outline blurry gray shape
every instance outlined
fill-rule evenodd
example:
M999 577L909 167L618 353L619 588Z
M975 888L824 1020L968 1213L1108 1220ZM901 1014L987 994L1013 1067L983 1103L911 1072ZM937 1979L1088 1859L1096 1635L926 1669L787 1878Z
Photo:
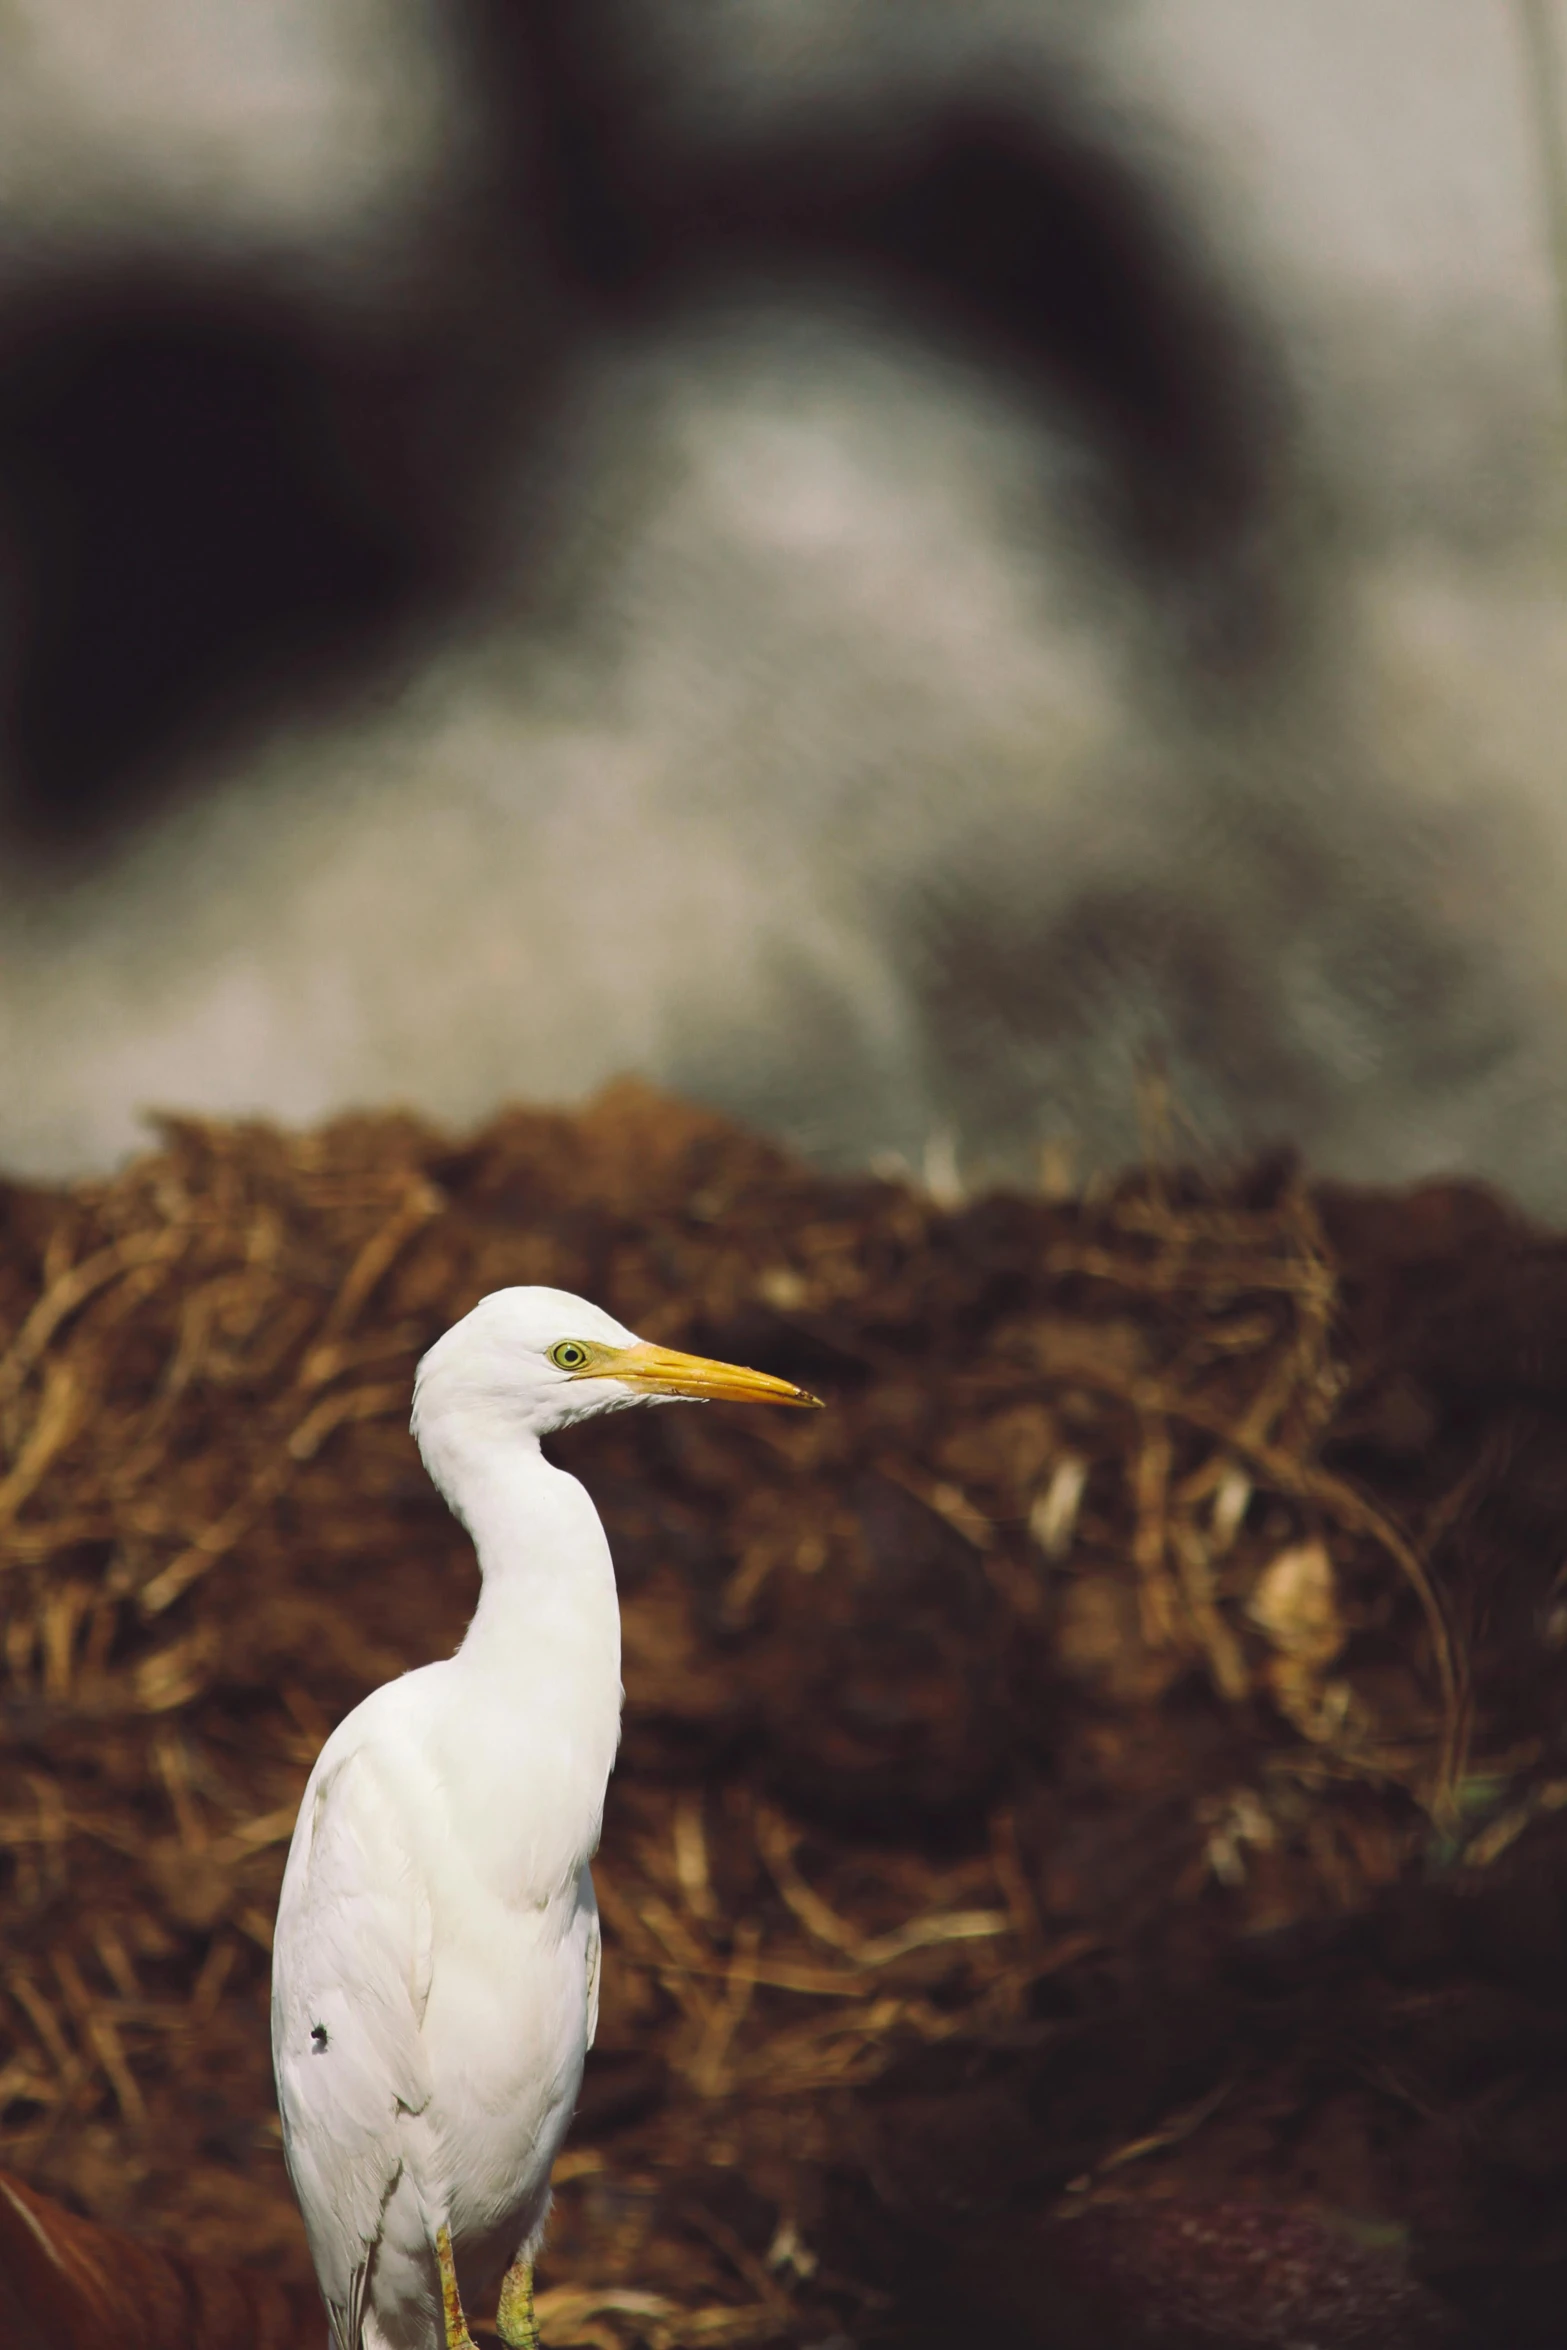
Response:
M155 237L182 249L286 244L325 269L383 254L423 211L450 167L461 93L438 7L429 0L9 0L0 15L0 206L12 250Z

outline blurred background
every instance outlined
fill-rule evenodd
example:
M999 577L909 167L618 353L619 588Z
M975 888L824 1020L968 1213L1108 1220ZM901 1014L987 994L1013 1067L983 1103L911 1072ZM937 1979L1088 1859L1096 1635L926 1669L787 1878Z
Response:
M1566 7L1520 0L418 0L6 0L0 33L0 1164L42 1176L110 1166L158 1105L307 1118L390 1100L464 1122L513 1097L572 1099L630 1069L757 1123L825 1163L1054 1181L1137 1154L1156 1077L1191 1148L1230 1154L1288 1139L1320 1170L1393 1180L1460 1167L1567 1214L1567 781L1567 409L1553 183Z

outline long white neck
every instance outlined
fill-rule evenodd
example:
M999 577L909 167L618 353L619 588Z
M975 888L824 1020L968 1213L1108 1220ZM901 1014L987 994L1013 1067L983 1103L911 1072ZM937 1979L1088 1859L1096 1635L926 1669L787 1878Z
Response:
M535 1671L545 1644L564 1638L593 1652L618 1689L620 1646L618 1606L611 1557L598 1513L579 1481L545 1461L536 1439L510 1437L504 1447L476 1448L450 1498L474 1542L483 1580L479 1602L459 1653L474 1666L507 1670L522 1662Z
M620 1614L608 1545L592 1501L577 1481L544 1461L536 1436L503 1393L477 1394L427 1359L415 1392L414 1433L432 1479L473 1538L483 1579L479 1603L460 1649L422 1685L432 1692L423 1743L460 1838L464 1865L512 1905L545 1905L568 1885L597 1846L606 1787L620 1737Z
M611 1556L597 1511L579 1481L545 1461L535 1437L514 1425L486 1424L482 1417L453 1415L420 1425L420 1444L433 1478L474 1541L482 1576L480 1600L453 1665L491 1700L499 1695L549 1743L572 1750L588 1783L597 1780L599 1801L618 1743L621 1699L619 1610Z

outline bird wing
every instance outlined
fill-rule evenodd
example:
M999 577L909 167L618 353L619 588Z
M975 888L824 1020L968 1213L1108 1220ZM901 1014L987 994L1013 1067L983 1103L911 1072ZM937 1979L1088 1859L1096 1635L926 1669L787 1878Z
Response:
M587 2002L585 2048L591 2050L595 2041L598 2021L601 1966L601 1931L596 1896L589 1867L584 1863L581 1873L581 1901L586 1914L587 1929L585 1955L586 1997Z
M274 2058L288 2164L306 2223L319 2280L342 2350L357 2350L368 2266L402 2162L398 2113L418 2113L432 2089L420 2030L432 1973L429 1899L393 1792L373 1755L359 1748L322 1773L301 1818L285 1878L274 1951L273 2010Z

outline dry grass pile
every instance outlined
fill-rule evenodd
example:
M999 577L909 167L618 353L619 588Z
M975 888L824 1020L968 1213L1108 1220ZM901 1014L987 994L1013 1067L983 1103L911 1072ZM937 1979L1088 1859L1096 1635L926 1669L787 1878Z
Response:
M429 1340L489 1287L542 1280L597 1298L645 1334L799 1377L832 1406L814 1417L686 1411L621 1416L560 1443L608 1521L624 1589L628 1729L598 1873L607 1940L602 2037L561 2181L543 2305L547 2340L608 2345L913 2338L953 2296L978 2297L997 2339L1032 2339L1028 2277L1055 2269L1040 2228L1179 2192L1335 2208L1386 2232L1457 2306L1498 2309L1530 2340L1526 2274L1559 2296L1567 2075L1558 1614L1567 1346L1553 1335L1563 1258L1482 1195L1449 1188L1390 1202L1311 1193L1280 1168L1224 1194L1149 1175L1089 1200L998 1198L948 1210L891 1183L825 1181L721 1123L627 1086L578 1117L516 1113L460 1144L402 1118L353 1119L311 1136L183 1123L112 1183L0 1198L0 1553L4 1622L0 2161L98 2217L205 2252L305 2272L266 2074L269 1925L299 1789L325 1731L369 1686L454 1644L473 1601L475 1573L405 1434L412 1366ZM1379 2341L1429 2339L1435 2302L1387 2278ZM1465 2060L1439 2055L1468 2017Z

